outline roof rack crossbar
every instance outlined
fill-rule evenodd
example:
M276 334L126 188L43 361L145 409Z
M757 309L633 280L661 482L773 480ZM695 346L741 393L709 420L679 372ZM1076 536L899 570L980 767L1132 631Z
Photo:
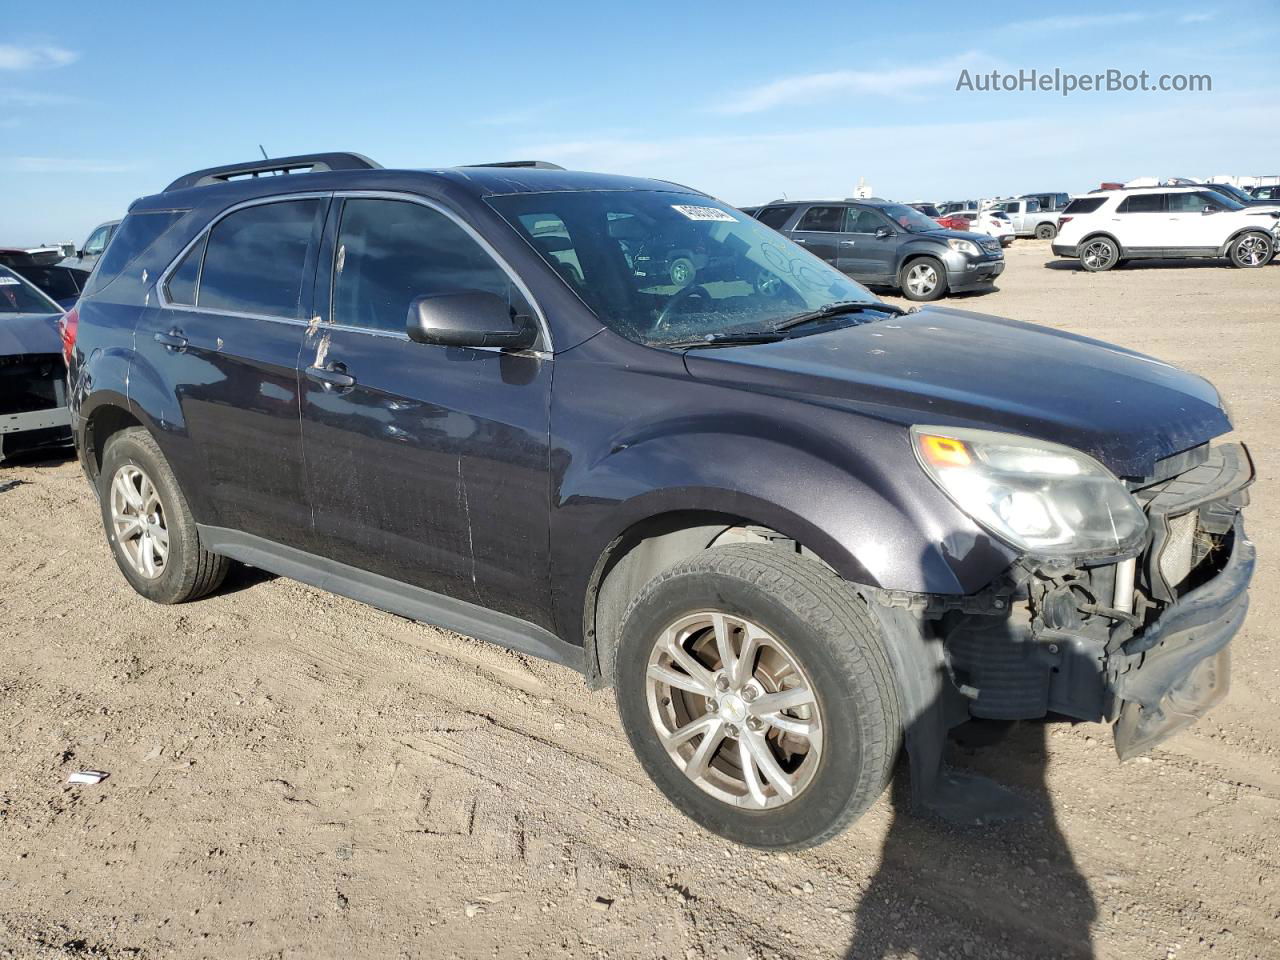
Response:
M473 164L464 165L469 167L527 168L558 170L565 170L562 166L547 161L535 160L515 160Z
M169 192L190 187L207 185L244 177L257 177L263 174L285 174L362 169L381 169L380 165L361 154L346 152L326 152L252 161L197 170L180 177L167 186L163 192Z

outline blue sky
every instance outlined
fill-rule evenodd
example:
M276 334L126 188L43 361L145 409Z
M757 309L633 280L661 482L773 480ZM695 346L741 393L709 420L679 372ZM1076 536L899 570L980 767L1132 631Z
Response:
M1037 190L1085 191L1101 181L1142 175L1280 174L1280 10L1274 0L1252 5L1244 17L1212 3L1015 5L1004 9L952 3L865 8L852 4L724 2L558 3L224 3L188 11L180 4L0 4L0 244L83 239L90 227L191 169L255 157L260 142L273 156L332 149L357 150L388 166L421 167L533 156L572 167L676 179L741 205L785 196L845 197L863 177L878 195L904 200L962 198ZM1211 74L1212 92L1059 93L956 91L961 72L1044 70Z

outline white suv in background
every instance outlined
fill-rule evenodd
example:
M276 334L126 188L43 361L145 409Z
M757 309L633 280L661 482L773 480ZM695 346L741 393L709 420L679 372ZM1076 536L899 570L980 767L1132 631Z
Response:
M1228 257L1235 267L1261 267L1271 260L1280 239L1280 214L1250 209L1206 187L1144 187L1096 192L1073 199L1063 212L1051 250L1057 256L1079 258L1084 269L1093 272L1106 270L1132 259Z

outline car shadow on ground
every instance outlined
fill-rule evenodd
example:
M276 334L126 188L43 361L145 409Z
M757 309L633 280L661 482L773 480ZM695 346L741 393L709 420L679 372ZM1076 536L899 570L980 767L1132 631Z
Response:
M1048 726L1030 721L1012 727L998 744L990 744L990 726L955 730L947 754L948 770L961 776L995 776L1026 804L1018 820L994 825L958 825L913 809L907 766L901 763L890 792L893 814L876 872L859 897L851 940L842 956L848 960L975 958L1032 958L1058 957L1082 960L1095 957L1090 929L1099 912L1087 882L1079 870L1055 816L1046 781Z
M1222 269L1230 267L1230 262L1224 258L1188 259L1136 259L1119 264L1104 272L1177 269L1188 270L1211 269ZM1087 273L1076 259L1057 259L1044 262L1045 269L1082 273Z

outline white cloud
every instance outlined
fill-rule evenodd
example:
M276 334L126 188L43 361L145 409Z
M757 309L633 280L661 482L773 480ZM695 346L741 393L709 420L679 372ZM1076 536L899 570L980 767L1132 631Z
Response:
M61 47L49 45L34 45L22 46L11 44L0 44L0 70L25 70L43 68L53 68L65 66L78 59L79 54Z
M735 96L713 106L712 111L728 115L740 115L760 112L784 105L790 106L828 99L843 95L866 95L896 97L907 97L921 88L953 84L959 70L983 59L983 55L972 51L957 57L926 66L867 70L845 70L791 75L743 90Z
M1001 28L1007 32L1048 32L1074 30L1095 27L1114 26L1139 22L1150 19L1151 14L1140 12L1120 12L1104 14L1064 15L1047 17L1015 22Z
M1178 18L1178 22L1182 24L1192 24L1212 21L1216 16L1216 11L1206 11L1204 12L1195 12L1184 14Z
M31 107L57 105L62 105L80 102L78 98L62 94L37 91L31 91L12 89L0 89L0 104L22 107Z
M138 164L118 164L95 162L76 158L33 156L15 156L11 157L0 157L0 169L18 173L94 174L131 172L139 169Z

